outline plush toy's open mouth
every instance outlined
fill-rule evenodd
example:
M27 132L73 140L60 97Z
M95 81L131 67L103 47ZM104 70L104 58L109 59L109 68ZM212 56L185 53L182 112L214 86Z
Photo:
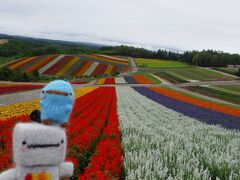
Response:
M31 144L26 146L30 149L41 148L59 147L60 145L60 143L56 144Z
M64 92L53 90L46 90L48 91L44 91L49 94L54 94L58 95L67 96L70 94L71 95L70 93Z

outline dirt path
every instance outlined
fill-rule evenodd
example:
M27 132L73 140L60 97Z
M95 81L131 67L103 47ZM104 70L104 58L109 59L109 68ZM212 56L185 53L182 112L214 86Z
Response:
M129 62L130 68L132 71L133 72L138 72L138 70L137 66L135 62L135 59L131 57L129 57Z
M173 84L164 79L158 76L156 76L156 75L151 73L150 75L159 80L159 82L160 80L162 84L172 85Z

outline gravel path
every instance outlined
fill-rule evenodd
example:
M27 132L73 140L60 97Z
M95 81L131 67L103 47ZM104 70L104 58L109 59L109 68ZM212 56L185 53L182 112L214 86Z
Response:
M13 93L4 95L0 95L0 106L3 106L13 104L20 102L23 102L28 101L34 99L36 99L40 97L40 93L41 89L39 89L35 90L28 91Z
M156 75L151 73L151 77L152 76L157 79L163 84L171 85L173 83L171 83L164 79L158 76L156 76Z

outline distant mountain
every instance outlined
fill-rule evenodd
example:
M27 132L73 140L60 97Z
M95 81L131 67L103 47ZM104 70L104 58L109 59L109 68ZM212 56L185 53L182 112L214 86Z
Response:
M76 46L90 48L99 48L104 46L106 45L93 43L83 42L73 42L69 41L55 40L40 38L29 37L16 35L0 34L0 39L13 39L26 41L31 42L36 42L49 44L64 45Z

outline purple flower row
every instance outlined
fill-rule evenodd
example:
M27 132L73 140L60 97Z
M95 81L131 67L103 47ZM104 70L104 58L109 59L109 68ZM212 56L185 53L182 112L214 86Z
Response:
M133 77L127 76L128 77L124 77L125 81L129 84L138 84L134 79Z
M233 129L240 130L240 118L238 117L233 116L229 115L209 109L191 104L179 101L175 99L168 97L156 92L144 87L134 87L135 90L141 94L158 103L166 107L175 111L183 114L192 118L194 118L198 120L207 124L216 125L220 125L225 128L229 129Z

